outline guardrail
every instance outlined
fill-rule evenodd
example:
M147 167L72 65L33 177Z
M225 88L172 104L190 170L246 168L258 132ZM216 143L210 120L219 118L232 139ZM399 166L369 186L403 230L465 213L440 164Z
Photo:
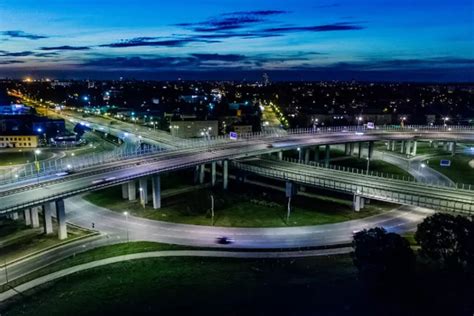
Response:
M364 126L344 126L296 129L291 129L283 133L277 130L271 130L262 132L239 135L238 139L234 140L225 135L200 139L186 139L179 142L178 147L173 149L164 149L158 146L142 145L135 148L123 147L110 152L102 153L94 153L81 156L47 160L36 163L31 163L0 172L0 186L3 185L39 177L50 175L71 169L77 170L81 170L86 168L116 161L141 157L165 151L169 152L178 151L181 149L191 149L215 147L232 142L240 143L253 140L262 140L270 138L279 138L294 135L298 135L327 134L345 132L364 132L368 133L382 131L395 132L419 132L423 131L438 132L446 132L457 131L474 132L474 127L468 126L420 126L419 125L402 127L399 126L381 126L374 129L369 129Z
M421 185L416 183L399 180L395 180L391 183L377 181L373 181L372 184L367 184L355 183L349 179L332 179L326 175L324 176L309 175L296 172L282 171L263 167L244 164L232 161L232 165L242 170L262 176L285 181L292 181L299 184L308 185L351 194L356 194L366 198L395 203L425 207L442 211L450 211L474 214L474 200L471 191L461 189ZM360 175L366 177L374 177L369 175Z

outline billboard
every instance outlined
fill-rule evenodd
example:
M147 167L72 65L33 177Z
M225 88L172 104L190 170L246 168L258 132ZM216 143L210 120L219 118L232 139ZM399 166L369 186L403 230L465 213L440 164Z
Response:
M450 167L451 163L451 160L442 159L441 161L440 159L440 166L445 167Z
M229 134L229 138L233 140L237 140L238 136L236 132L230 132Z

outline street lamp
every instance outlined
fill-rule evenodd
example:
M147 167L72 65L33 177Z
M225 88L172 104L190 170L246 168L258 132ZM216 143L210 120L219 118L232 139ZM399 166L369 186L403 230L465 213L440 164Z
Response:
M369 172L370 160L370 157L365 158L367 159L367 168L366 173L368 176Z
M406 116L402 116L404 117L400 117L401 124L400 122L401 127L404 127L404 123L406 120L407 119Z
M444 125L443 123L444 127L448 126L446 124L447 121L449 121L449 117L443 117L443 121Z
M40 168L38 160L38 155L42 153L41 152L39 149L37 149L34 151L35 163L36 170L37 176L37 181L39 184L39 172Z
M360 117L357 117L357 125L359 128L359 126L363 119L362 116L358 116Z
M128 219L128 211L127 213L126 211L122 213L125 215L126 219L126 223L127 239L127 244L129 241L129 234Z

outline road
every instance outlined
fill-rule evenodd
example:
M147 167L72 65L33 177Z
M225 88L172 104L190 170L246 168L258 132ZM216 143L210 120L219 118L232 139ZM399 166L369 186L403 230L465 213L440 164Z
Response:
M441 185L450 186L454 185L454 182L444 175L431 168L422 162L433 156L430 155L423 155L417 156L410 158L401 157L400 155L379 151L374 151L374 159L379 159L397 166L402 169L407 171L419 181L429 183L438 183Z
M45 183L43 187L27 183L16 182L0 188L0 195L2 195L2 205L0 205L0 213L9 212L22 209L60 198L64 198L84 192L109 186L120 184L139 177L191 167L201 164L228 159L234 159L252 156L300 147L317 145L380 140L381 139L404 139L416 137L441 137L453 139L474 139L474 132L396 132L377 131L364 133L335 132L331 133L303 134L274 137L266 137L249 140L223 143L215 146L212 150L207 147L197 147L172 151L166 151L158 154L145 156L134 160L126 160L100 164L100 169L93 172L89 169L79 170L72 175L52 180L50 175L48 179L38 178L36 182ZM96 184L92 183L106 178L113 180Z
M265 177L287 181L293 181L298 184L314 186L326 189L338 191L378 200L401 204L427 207L442 211L454 211L472 213L474 209L474 195L469 186L464 189L440 186L371 175L358 172L349 172L337 169L318 167L311 165L281 160L265 159L252 159L242 163L233 163L236 168Z
M220 248L287 249L305 247L315 247L347 243L351 241L353 232L377 226L381 226L392 232L402 233L408 231L414 231L417 224L434 211L416 207L403 206L391 211L361 219L339 223L314 226L271 228L238 228L214 227L163 222L128 216L128 222L124 215L92 204L84 200L79 195L66 200L67 221L73 224L85 227L91 227L91 223L95 222L95 228L102 232L102 236L89 242L80 241L50 251L12 265L8 267L8 276L13 279L77 253L97 247L120 242L125 242L127 238L131 241L150 241L192 246ZM228 245L219 245L215 241L218 236L228 236L234 239L235 243ZM5 282L5 274L0 272L0 284Z

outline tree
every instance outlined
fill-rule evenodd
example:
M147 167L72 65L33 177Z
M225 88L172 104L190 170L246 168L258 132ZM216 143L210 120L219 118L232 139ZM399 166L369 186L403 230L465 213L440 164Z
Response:
M415 259L414 254L407 240L395 233L388 233L382 228L378 227L358 232L354 235L352 245L354 249L353 256L353 261L359 272L362 278L374 285L391 284L396 284L405 280L410 276L414 266Z
M434 261L439 261L447 267L452 268L461 268L466 264L473 263L474 255L474 226L472 220L460 215L456 216L449 214L441 213L437 213L427 218L419 224L415 235L415 239L421 247L420 254Z

